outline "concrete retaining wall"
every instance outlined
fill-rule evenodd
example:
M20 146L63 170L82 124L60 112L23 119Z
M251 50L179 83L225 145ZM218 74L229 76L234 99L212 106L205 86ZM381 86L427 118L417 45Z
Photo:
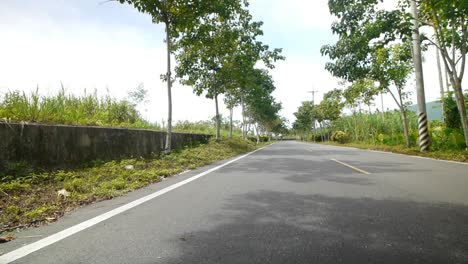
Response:
M34 165L53 166L71 165L93 160L107 160L134 157L149 157L154 154L159 154L164 150L166 133L159 131L131 129L78 126L44 125L34 124L0 123L0 170L8 162L25 161ZM177 148L196 143L202 143L209 141L210 135L206 135L182 133L173 133L172 147Z

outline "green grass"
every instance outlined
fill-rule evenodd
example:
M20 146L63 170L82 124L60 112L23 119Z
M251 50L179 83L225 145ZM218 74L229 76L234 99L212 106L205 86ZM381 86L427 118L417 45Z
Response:
M46 96L41 96L38 89L30 94L17 91L10 91L0 96L0 119L9 122L21 122L19 121L49 124L99 126L153 129L159 129L159 126L150 123L144 120L136 109L136 105L126 100L118 100L109 96L98 97L96 93L92 94L85 94L81 96L70 95L66 95L64 89L54 95Z
M331 134L336 131L344 131L349 137L351 141L359 144L395 146L405 145L405 139L403 129L399 112L395 111L389 111L384 113L385 118L382 117L380 113L375 113L371 114L365 113L357 113L356 116L349 115L343 116L332 123L327 132ZM433 149L441 152L448 151L462 151L466 148L462 129L458 128L452 128L446 127L444 123L440 121L435 120L430 122L429 127L429 132ZM416 115L412 112L408 112L410 146L417 146L418 142L418 137L417 120Z
M0 233L9 231L16 226L29 226L42 223L51 219L55 219L79 206L119 196L129 192L160 181L165 177L169 177L187 170L192 169L254 150L258 147L254 143L237 138L233 139L225 138L218 142L212 140L208 143L184 149L176 150L170 154L152 159L129 159L105 162L97 162L91 166L85 168L70 170L63 170L34 172L24 165L14 167L11 173L16 173L16 177L5 175L0 183ZM57 191L64 188L70 193L69 197L64 198L57 195ZM132 165L134 169L125 169L126 165Z
M118 100L109 96L98 97L97 93L89 94L84 93L82 96L71 95L67 95L63 89L56 94L46 96L40 95L39 90L28 93L17 91L9 91L0 96L0 122L26 122L46 124L73 125L115 127L142 129L163 130L166 128L157 123L151 123L143 119L137 110L135 104L127 100ZM214 135L216 131L215 121L211 120L209 121L179 121L173 124L173 132L197 133ZM229 136L229 121L223 119L221 123L221 135L225 137ZM241 137L241 130L236 126L233 131L234 136Z
M214 121L193 121L195 122L187 121L177 121L173 127L173 131L177 132L194 133L205 134L216 135L216 126ZM230 132L229 131L229 124L227 120L223 120L220 127L221 137L229 137ZM233 127L233 137L242 137L242 130L237 127Z
M336 142L332 142L323 142L320 144L325 144L339 146L352 147L361 149L376 150L397 153L416 156L427 157L436 159L449 160L463 162L468 162L468 150L439 150L424 152L420 152L418 147L414 147L408 148L403 145L392 146L384 145L378 145L362 143L352 143L340 144Z

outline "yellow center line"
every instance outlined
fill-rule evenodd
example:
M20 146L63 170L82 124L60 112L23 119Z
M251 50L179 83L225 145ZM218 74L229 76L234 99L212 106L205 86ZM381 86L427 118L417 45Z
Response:
M371 173L348 164L335 159L331 159L331 160L343 165L352 169L359 172L367 175L371 174Z

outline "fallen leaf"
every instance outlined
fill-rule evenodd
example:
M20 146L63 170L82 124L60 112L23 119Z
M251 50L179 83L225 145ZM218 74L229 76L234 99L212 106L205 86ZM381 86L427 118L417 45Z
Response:
M58 191L57 194L59 197L67 197L71 194L65 189L62 189Z
M8 236L4 237L0 237L0 243L5 243L13 240L16 239L15 237L11 236Z

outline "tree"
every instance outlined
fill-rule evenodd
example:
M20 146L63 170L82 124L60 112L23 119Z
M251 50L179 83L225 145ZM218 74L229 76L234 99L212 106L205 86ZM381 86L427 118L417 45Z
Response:
M465 144L468 148L468 119L463 97L462 81L464 76L466 61L466 57L468 50L468 6L465 1L443 0L421 0L420 3L421 18L426 25L430 25L434 30L434 34L432 38L427 38L436 48L440 50L443 62L450 78L450 82L453 88L456 100L458 110L464 132Z
M359 140L359 135L357 119L358 108L360 113L361 115L362 111L361 105L366 105L370 108L371 103L373 99L378 93L378 91L374 85L374 82L370 79L363 78L355 81L348 86L343 92L344 104L350 108L353 116L355 140ZM367 133L362 133L363 135L367 135Z
M353 108L364 100L371 98L379 91L391 94L398 106L401 114L405 137L406 145L410 145L408 124L406 114L406 106L404 102L406 94L403 90L407 79L413 70L411 51L409 44L412 30L411 21L412 16L408 14L403 10L378 10L377 5L381 0L331 0L329 3L330 11L338 17L339 21L332 26L333 32L339 35L339 41L334 45L327 45L322 47L322 55L328 55L333 61L326 64L326 69L336 76L357 84L351 86L352 89L347 89L344 93L347 103ZM376 90L369 82L367 95L362 93L367 89L361 85L374 80L381 84ZM391 84L396 86L396 94L390 88Z
M293 115L297 118L296 119L293 124L293 129L299 132L307 139L309 131L312 129L313 121L313 106L311 102L310 101L306 101L301 103L303 104L297 108L299 109Z
M130 91L128 92L128 96L133 104L136 106L142 103L145 103L149 101L145 100L148 95L148 90L145 89L143 83L141 83L134 89L136 90Z
M314 114L319 122L321 128L321 132L322 140L326 140L326 133L324 136L323 129L328 124L324 123L327 121L330 123L336 120L340 117L342 109L343 109L344 105L342 102L342 91L338 89L334 89L324 94L323 100L314 108L315 114Z
M248 118L250 123L254 125L257 136L257 144L259 141L260 129L263 129L267 133L271 132L277 121L280 118L278 114L281 109L281 103L277 103L272 95L271 95L275 88L271 75L269 75L267 70L258 69L254 69L251 76L252 78L249 85L249 89L242 89L245 93L242 97L243 103L245 107L244 114Z
M177 75L180 79L182 84L192 86L195 92L198 96L205 92L207 98L214 99L215 103L216 116L216 139L220 140L220 124L218 100L218 96L234 85L232 79L229 69L228 61L238 47L239 39L242 34L242 29L249 30L249 28L241 28L242 19L246 16L246 10L238 10L239 15L234 16L230 19L222 19L217 15L212 16L205 18L205 23L194 27L185 34L176 44L180 51L177 55L176 58L179 63L176 69Z
M243 84L241 72L245 72L245 69L240 69L236 57L247 53L252 64L248 65L250 70L259 60L263 60L267 67L273 67L272 62L279 58L277 50L269 51L268 46L264 45L255 38L263 33L260 30L262 23L258 22L252 22L252 18L246 9L238 8L229 19L222 19L216 15L205 18L205 23L194 27L190 30L185 32L182 38L178 41L177 46L181 52L176 57L179 63L176 71L183 84L192 86L197 95L205 93L208 98L214 99L216 108L216 116L219 116L218 97L221 94L228 94L230 110L238 103L239 87ZM220 136L218 122L216 137L218 140Z
M322 46L321 51L322 55L327 55L332 61L327 63L325 68L335 76L350 82L369 77L369 73L371 69L371 63L370 59L375 50L384 46L398 39L405 41L411 36L411 25L410 20L406 14L400 10L378 10L377 5L381 0L329 0L329 6L330 12L340 20L332 24L332 32L340 37L335 45L326 45Z
M333 121L339 118L341 114L341 112L344 106L344 104L342 101L342 91L339 89L334 89L324 94L323 99L320 104L321 104L324 110L325 114L325 120Z
M229 135L231 139L233 136L233 110L236 105L236 98L230 94L227 94L224 99L225 104L229 110L230 111L229 120Z
M379 81L380 85L379 89L385 92L389 92L397 105L399 109L404 130L405 142L408 148L410 145L410 140L407 116L407 105L406 101L408 93L404 91L407 80L413 69L411 50L410 44L406 43L404 44L396 44L388 48L379 48L374 54L372 59L373 63L372 75ZM396 95L392 90L389 83L393 83L396 88Z
M210 14L219 14L223 17L229 16L230 12L240 6L240 0L215 0L211 1L199 0L117 0L121 3L127 3L134 6L140 12L151 15L153 23L157 24L161 23L165 24L167 52L167 73L160 77L167 82L168 100L168 110L167 129L165 150L167 153L171 151L172 133L172 86L173 80L171 77L171 53L175 51L172 43L181 33L186 31L196 25L203 23L203 19Z

